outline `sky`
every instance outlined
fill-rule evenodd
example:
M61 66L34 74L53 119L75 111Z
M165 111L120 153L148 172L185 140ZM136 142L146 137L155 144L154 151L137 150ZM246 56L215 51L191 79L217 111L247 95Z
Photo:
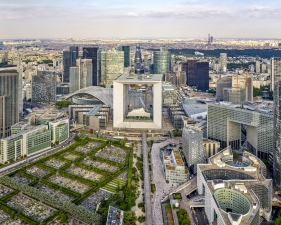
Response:
M209 33L216 38L281 38L281 0L137 0L34 0L0 0L0 39L53 38L137 38L173 38L206 37Z

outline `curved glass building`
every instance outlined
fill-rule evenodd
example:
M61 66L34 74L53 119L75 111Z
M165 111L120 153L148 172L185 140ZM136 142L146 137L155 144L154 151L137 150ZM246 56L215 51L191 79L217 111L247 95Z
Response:
M164 47L159 49L161 50L153 52L154 70L154 74L164 74L167 72L171 70L171 53L167 50L168 49Z

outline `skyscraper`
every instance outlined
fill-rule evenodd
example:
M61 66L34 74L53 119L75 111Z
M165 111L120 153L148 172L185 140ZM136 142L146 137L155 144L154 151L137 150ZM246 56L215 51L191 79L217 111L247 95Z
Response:
M185 62L181 63L182 68L183 69L181 70L186 72L186 84L189 86L194 86L199 90L204 92L209 89L209 63L207 62L200 62L196 60L187 60L187 62Z
M164 74L167 72L171 70L171 55L167 48L161 46L160 51L157 51L153 52L154 70L154 74Z
M273 154L273 169L274 167L273 175L273 179L275 186L279 188L280 191L281 189L281 58L273 58L272 61L272 71L271 78L273 83L272 84L272 88L274 88L274 93L273 91L274 99L274 125L273 123L274 128L273 137L274 141L273 142L274 144L273 149L274 147Z
M227 53L220 53L220 71L225 72L226 72L227 68Z
M69 87L70 93L73 93L78 90L89 86L92 86L92 60L90 59L77 59L77 63L75 64L78 66L72 67L70 69L70 78Z
M131 62L130 55L130 46L124 46L123 44L119 44L117 47L118 52L119 51L123 51L124 53L124 67L130 67L131 63L129 62Z
M97 74L98 68L98 47L83 47L83 58L86 59L92 59L92 84L93 86L97 86L98 84L98 72Z
M10 67L12 68L8 68L0 69L0 139L9 136L11 132L11 126L18 122L19 120L19 75L18 71L14 68Z
M69 51L64 51L63 54L63 71L64 69L63 76L63 82L69 82L69 78L70 74L69 74L71 65L72 66L75 66L76 64L76 59L78 59L79 52L78 47L74 46L71 46L69 49Z
M32 78L32 102L55 102L56 100L56 73L55 71L51 71L47 70L49 71L37 71L37 75L33 75Z
M123 74L124 66L124 52L122 51L118 51L115 49L111 49L113 50L105 50L101 52L101 84L104 85L111 85L113 84L112 81L122 74Z

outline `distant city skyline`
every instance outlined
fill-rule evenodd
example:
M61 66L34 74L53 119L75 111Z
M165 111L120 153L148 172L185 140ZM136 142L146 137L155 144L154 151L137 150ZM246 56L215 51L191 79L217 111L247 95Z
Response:
M209 32L216 38L281 38L281 34L278 31L278 27L281 16L281 4L280 0L271 0L267 1L255 0L226 0L155 0L151 1L145 0L139 1L133 0L129 1L121 0L97 0L93 1L89 0L80 1L76 0L62 0L58 1L50 0L42 0L38 1L32 0L24 0L26 1L14 0L8 1L0 0L0 39L52 38L108 38L113 37L123 39L137 37L142 38L147 37L156 38L165 37L170 38L183 37L207 37Z

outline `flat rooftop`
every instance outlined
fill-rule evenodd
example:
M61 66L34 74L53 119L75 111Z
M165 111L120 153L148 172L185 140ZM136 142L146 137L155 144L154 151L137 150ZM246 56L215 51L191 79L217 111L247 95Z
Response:
M128 74L123 74L114 80L116 81L114 82L129 83L127 84L136 83L148 83L153 82L153 83L157 82L161 82L162 80L163 75L161 74L132 74L134 75Z
M179 151L177 150L173 150L173 152L177 165L183 166L184 164L181 156Z

